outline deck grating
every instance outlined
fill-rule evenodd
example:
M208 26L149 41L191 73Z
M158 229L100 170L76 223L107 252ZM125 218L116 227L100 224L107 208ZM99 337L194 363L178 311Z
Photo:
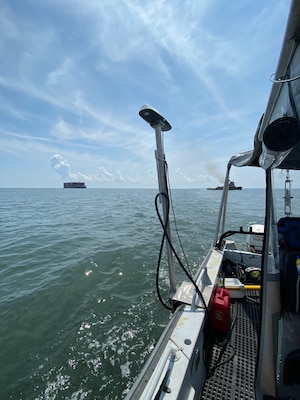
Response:
M233 302L231 305L231 317L234 324L227 341L222 337L217 334L211 336L215 338L207 345L209 349L207 356L207 374L200 400L207 400L213 399L224 400L255 400L254 388L255 370L256 355L257 349L257 334L259 322L259 292L252 291L247 293L247 299L242 302Z

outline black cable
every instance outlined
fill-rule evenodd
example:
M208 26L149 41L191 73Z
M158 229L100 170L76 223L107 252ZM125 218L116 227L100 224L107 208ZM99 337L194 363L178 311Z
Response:
M232 332L237 320L237 305L233 303L232 302L233 308L233 312L232 321L229 330L226 335L225 340L224 338L221 342L217 342L217 345L220 347L225 347L229 340L231 336Z
M216 369L228 362L234 357L235 353L234 347L230 344L228 346L232 349L231 353L225 360L221 361L220 361L225 351L228 343L230 339L232 332L237 320L237 308L236 303L234 309L233 307L234 313L232 320L231 325L224 339L220 342L221 341L216 341L216 345L221 348L216 364L208 371L207 376L208 378L212 377Z
M220 361L225 351L225 347L221 348L221 350L218 358L217 363L210 371L208 371L206 376L208 379L212 377L213 377L215 370L221 366L228 362L234 357L235 353L235 351L232 345L227 346L230 347L232 351L230 355L224 360L221 363Z
M184 272L195 288L195 289L203 304L204 309L207 310L207 306L204 299L202 294L192 276L191 275L184 266L179 257L173 245L167 232L167 227L169 212L169 197L165 193L161 193L156 195L155 200L155 205L157 214L164 231L161 246L160 256L159 258L158 271L159 269L159 264L160 264L162 248L164 243L165 238L167 238L169 244L174 255L180 266ZM164 221L163 221L159 211L157 202L158 198L160 195L164 196L167 200L167 214L165 223ZM165 303L162 304L166 307ZM157 280L158 282L158 277Z
M159 286L159 273L162 255L164 243L166 235L166 228L168 220L168 213L165 224L163 227L164 229L160 247L159 255L157 263L156 276L156 289L158 297L162 305L167 309L171 311L172 311L172 307L166 304L161 296ZM157 205L157 199L159 195L156 195L155 200L156 211L159 216L159 220L160 218L160 217Z

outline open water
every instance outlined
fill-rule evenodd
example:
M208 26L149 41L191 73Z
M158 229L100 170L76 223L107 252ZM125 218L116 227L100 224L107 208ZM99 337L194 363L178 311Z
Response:
M94 189L81 190L53 189L0 189L0 276L0 399L121 399L131 386L169 319L169 314L157 300L155 288L155 273L162 232L156 216L154 204L155 190L126 190ZM196 271L212 242L222 192L202 189L172 190L172 196L177 226L185 252L186 260L192 271ZM238 229L241 224L263 223L264 191L257 189L230 192L229 199L234 204L231 227ZM173 233L174 244L184 261L184 253L180 250L177 238ZM167 279L163 270L162 274L162 288Z

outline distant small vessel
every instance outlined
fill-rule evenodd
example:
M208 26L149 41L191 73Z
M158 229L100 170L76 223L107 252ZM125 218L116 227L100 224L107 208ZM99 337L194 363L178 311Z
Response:
M86 186L84 182L67 182L65 183L64 184L64 188L77 188L86 189Z
M242 186L235 186L235 183L232 181L229 182L228 190L242 190ZM223 190L223 186L218 186L215 188L207 188L207 190Z

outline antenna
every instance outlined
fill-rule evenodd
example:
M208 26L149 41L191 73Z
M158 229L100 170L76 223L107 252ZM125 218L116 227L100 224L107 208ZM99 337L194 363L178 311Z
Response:
M284 201L285 215L288 216L289 216L292 214L291 209L291 200L293 197L291 194L291 184L292 180L290 179L289 170L287 170L285 182L285 184L284 197L283 195Z

